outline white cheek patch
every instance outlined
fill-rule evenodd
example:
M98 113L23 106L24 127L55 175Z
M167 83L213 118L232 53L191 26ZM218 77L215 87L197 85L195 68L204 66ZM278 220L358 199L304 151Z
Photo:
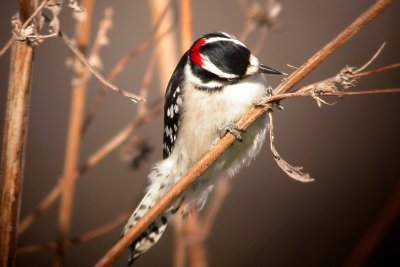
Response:
M220 82L216 81L210 81L206 83L202 82L198 77L194 76L190 70L190 66L188 64L185 68L186 81L194 85L195 86L197 86L205 88L215 88L223 86L224 84Z
M260 64L258 59L253 55L251 53L249 61L250 62L249 66L248 66L245 74L246 76L253 75L257 73L258 73Z

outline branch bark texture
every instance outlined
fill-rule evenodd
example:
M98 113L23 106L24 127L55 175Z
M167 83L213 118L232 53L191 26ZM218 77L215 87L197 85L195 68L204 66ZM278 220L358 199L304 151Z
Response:
M25 159L29 112L30 92L31 75L34 52L33 47L25 43L13 41L12 48L12 53L10 63L10 71L3 140L3 147L1 157L1 165L0 172L1 182L0 187L1 193L0 208L1 212L0 221L0 266L10 266L14 265L17 242L17 229L19 218L22 194L22 185ZM21 0L19 14L22 22L28 19L34 10L34 5L33 1L25 0Z
M2 213L0 219L0 266L10 266L14 264L17 241L17 228L19 219L22 191L22 181L24 168L25 152L28 124L29 110L31 73L34 51L33 47L24 43L14 41L12 47L12 52L10 64L10 69L9 82L5 120L1 166L0 172L1 180L1 202L0 206ZM29 18L34 10L34 5L30 0L20 1L20 18L22 22Z

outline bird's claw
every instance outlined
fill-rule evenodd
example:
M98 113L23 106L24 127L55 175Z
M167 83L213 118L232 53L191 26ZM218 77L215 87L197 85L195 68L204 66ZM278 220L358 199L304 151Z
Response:
M235 124L230 122L231 123L225 123L219 127L219 134L221 138L228 132L229 132L236 137L237 140L242 141L242 136L240 135L244 132L246 132L245 130L240 128Z

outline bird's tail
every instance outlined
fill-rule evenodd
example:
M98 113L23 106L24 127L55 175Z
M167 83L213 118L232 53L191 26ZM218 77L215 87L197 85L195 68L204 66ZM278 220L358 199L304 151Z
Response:
M169 176L164 174L169 173L163 169L162 163L160 165L153 169L149 176L151 183L147 193L131 216L123 230L122 235L123 236L145 215L170 188L170 184L168 184ZM145 253L149 249L159 240L166 228L168 221L168 217L177 210L172 207L166 211L151 224L131 245L128 263L129 267L141 255Z

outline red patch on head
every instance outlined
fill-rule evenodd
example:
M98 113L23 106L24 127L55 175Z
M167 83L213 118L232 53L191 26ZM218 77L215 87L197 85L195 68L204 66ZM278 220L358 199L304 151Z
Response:
M201 56L202 54L200 50L202 47L206 42L206 40L204 39L200 39L200 40L196 42L194 46L192 48L190 52L190 57L193 63L194 62L196 65L203 66L203 62Z

